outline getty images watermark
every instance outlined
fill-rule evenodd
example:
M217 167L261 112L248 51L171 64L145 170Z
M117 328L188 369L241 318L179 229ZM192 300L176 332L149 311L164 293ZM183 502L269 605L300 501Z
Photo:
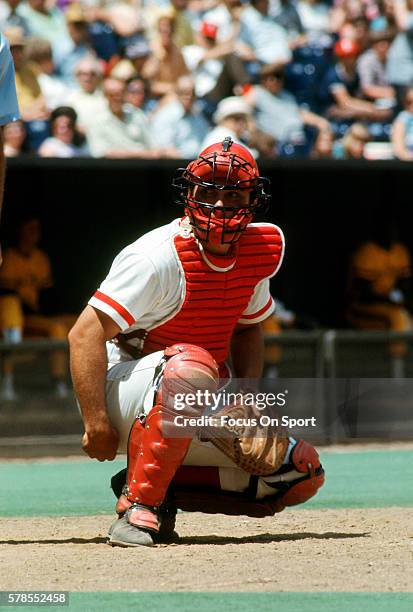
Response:
M276 393L266 392L230 392L224 391L212 392L208 390L199 390L192 393L178 393L174 395L174 411L180 412L198 408L204 410L208 413L197 416L187 416L187 414L175 414L173 423L178 427L207 427L211 426L250 427L286 427L290 429L297 427L317 427L317 417L293 418L288 415L273 415L268 413L277 409L285 407L287 403L288 390ZM250 414L241 418L236 418L226 414L220 415L215 413L225 408L236 404L241 404L249 410ZM217 424L217 415L220 419ZM268 414L263 414L265 410Z

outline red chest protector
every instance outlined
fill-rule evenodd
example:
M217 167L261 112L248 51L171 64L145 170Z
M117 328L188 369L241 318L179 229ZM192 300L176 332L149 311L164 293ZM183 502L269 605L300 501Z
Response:
M256 286L259 281L274 274L279 266L283 252L283 239L277 227L270 224L249 225L237 245L236 254L226 257L219 257L206 253L201 253L199 245L193 237L185 237L178 235L173 238L175 250L184 274L184 299L179 311L167 322L151 330L146 337L143 346L143 354L148 354L178 342L194 344L208 350L220 365L228 358L230 338L237 323L248 304Z

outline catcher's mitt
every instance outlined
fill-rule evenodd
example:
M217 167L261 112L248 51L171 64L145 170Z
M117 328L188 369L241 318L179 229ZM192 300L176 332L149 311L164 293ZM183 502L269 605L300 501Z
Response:
M247 406L240 401L230 406L226 407L209 417L208 425L202 428L200 440L211 442L243 470L251 474L262 476L272 474L278 470L283 463L289 445L288 432L283 428L260 423L265 420L249 406Z

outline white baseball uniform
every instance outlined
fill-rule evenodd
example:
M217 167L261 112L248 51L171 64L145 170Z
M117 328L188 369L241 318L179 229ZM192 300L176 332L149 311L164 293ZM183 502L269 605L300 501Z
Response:
M187 220L176 219L169 224L149 232L121 251L115 259L107 276L89 302L91 306L107 314L119 325L121 332L127 334L139 329L151 330L172 319L181 309L185 295L185 278L180 260L174 247L174 237L178 234L185 237L192 233ZM115 342L107 342L108 355L107 394L107 406L110 419L120 436L119 452L126 452L129 433L134 420L139 414L148 413L153 406L155 370L163 358L163 351L157 351L135 360ZM211 444L194 440L184 462L185 465L219 466L222 489L240 491L248 487L249 475L238 468L224 455ZM257 283L247 307L242 313L239 323L254 324L262 321L272 313L274 307L269 288L269 277ZM227 267L220 268L198 245L204 262L215 271L226 271ZM263 482L259 488L259 496L274 494L274 489L267 489ZM128 341L131 346L136 346L140 340L134 339Z

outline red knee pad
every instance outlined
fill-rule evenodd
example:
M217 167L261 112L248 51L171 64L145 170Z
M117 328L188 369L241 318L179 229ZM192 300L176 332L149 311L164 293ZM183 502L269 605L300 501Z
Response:
M301 439L294 447L291 452L290 460L298 472L307 472L308 476L304 479L292 485L278 500L283 507L297 505L305 502L316 494L319 488L323 485L325 480L324 471L321 465L318 454L314 447Z
M175 344L165 349L164 354L167 360L163 373L160 391L160 395L158 399L164 406L172 410L177 409L174 400L176 396L182 396L182 402L184 402L184 396L188 394L194 394L198 391L203 392L207 390L212 393L217 390L219 375L218 365L210 353L206 350L198 346L185 343L180 344ZM199 412L201 406L194 406L195 412Z

